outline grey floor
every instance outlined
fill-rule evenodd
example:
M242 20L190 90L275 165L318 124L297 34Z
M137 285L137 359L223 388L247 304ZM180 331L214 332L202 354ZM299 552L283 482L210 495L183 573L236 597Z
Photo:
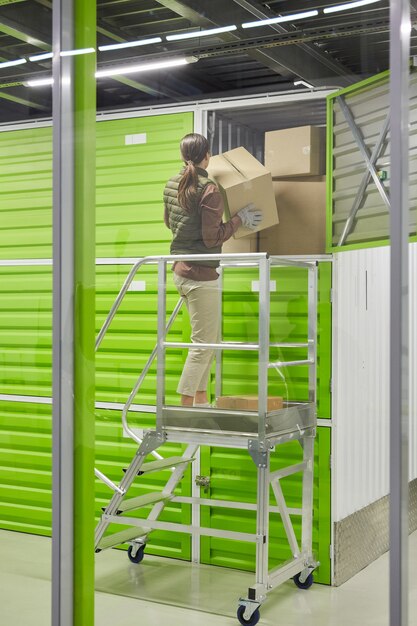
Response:
M205 566L197 566L173 560L147 556L140 565L130 564L122 551L111 550L96 556L96 613L95 626L142 626L163 624L167 626L234 626L238 624L235 615L238 598L253 580L251 574ZM291 581L273 591L262 608L259 626L273 626L383 626L388 625L388 555L385 555L338 589L315 584L309 591L298 590ZM50 622L50 569L51 547L49 539L0 530L0 625L5 626L48 626ZM417 532L410 537L410 626L417 626Z

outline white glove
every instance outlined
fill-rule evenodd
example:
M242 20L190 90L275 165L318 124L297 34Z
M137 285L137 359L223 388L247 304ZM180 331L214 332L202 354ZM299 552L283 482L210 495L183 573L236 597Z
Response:
M253 203L250 203L239 211L237 214L240 218L243 226L252 230L256 229L262 221L263 218L261 210L257 209Z

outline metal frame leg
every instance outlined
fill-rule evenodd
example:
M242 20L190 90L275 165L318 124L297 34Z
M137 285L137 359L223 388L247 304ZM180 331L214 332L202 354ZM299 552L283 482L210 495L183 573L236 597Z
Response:
M304 582L308 575L318 565L313 561L312 546L313 507L314 471L314 446L315 436L308 436L303 438L302 442L304 454L305 469L303 475L302 500L302 538L301 545L302 555L308 568L300 574L300 581Z

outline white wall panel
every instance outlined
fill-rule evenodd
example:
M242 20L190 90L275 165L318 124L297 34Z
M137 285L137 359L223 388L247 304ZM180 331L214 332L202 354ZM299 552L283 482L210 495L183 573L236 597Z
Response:
M335 254L334 270L333 351L333 420L335 425L334 442L334 520L338 521L387 494L389 490L389 466L388 462L389 442L389 247L382 247ZM411 244L410 252L410 479L417 476L417 244Z

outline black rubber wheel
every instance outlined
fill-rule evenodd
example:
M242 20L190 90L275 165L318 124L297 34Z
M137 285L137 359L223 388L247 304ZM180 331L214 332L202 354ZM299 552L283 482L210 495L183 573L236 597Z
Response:
M298 588L303 589L305 590L310 588L312 585L314 581L313 573L310 573L304 582L300 582L300 574L297 574L297 575L293 577L294 582Z
M248 621L244 617L244 615L246 607L242 605L238 607L237 614L237 618L242 626L255 626L259 621L260 617L260 613L259 608L256 609Z
M138 564L139 563L143 560L144 556L145 545L141 545L138 549L135 555L136 556L132 556L133 546L129 546L127 554L129 559L132 563Z

